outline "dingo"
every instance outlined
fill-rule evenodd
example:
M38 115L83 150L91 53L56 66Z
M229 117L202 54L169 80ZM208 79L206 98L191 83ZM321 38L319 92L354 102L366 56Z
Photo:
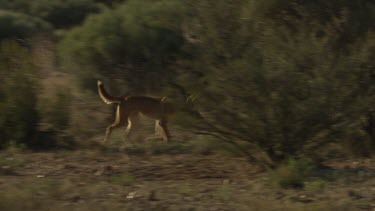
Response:
M128 137L131 129L131 116L140 113L157 121L155 127L161 126L162 130L162 139L168 142L170 138L170 134L167 127L167 122L169 117L174 113L174 109L172 103L165 102L166 98L156 98L145 96L132 96L118 97L110 96L104 88L103 83L98 80L98 91L99 95L103 101L107 104L117 104L116 114L114 123L107 128L104 140L105 145L111 135L112 129L118 128L122 126L126 127L126 137Z

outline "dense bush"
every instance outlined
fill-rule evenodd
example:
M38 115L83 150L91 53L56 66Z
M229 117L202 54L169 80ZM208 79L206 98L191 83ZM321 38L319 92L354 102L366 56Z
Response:
M28 13L29 9L30 9L30 5L32 2L33 1L25 0L0 0L0 8L3 10L9 10L22 13Z
M157 89L163 84L165 78L172 73L168 66L181 51L183 45L183 41L180 29L182 8L179 1L128 1L114 10L107 10L97 15L90 16L81 27L73 29L60 44L60 51L65 65L70 69L81 70L76 74L81 75L81 79L89 78L92 83L95 74L115 78L126 81L129 88L143 92L150 88ZM88 72L81 71L83 66Z
M95 0L95 2L109 6L114 7L118 6L119 4L127 0Z
M245 1L216 2L207 0L197 2L191 7L196 15L192 19L199 24L193 32L197 38L199 50L190 66L191 71L181 71L180 75L182 84L198 97L195 103L195 109L182 122L186 127L195 128L198 133L209 134L227 141L241 140L253 143L252 151L264 152L272 160L276 161L287 157L309 152L315 148L335 140L342 141L355 131L360 131L356 134L374 130L372 105L375 96L374 89L375 80L374 73L374 32L366 22L356 28L362 28L362 33L355 29L348 28L351 24L357 11L350 7L336 5L336 13L323 19L317 14L327 12L319 4L315 5L320 11L307 11L313 5L280 3L277 8L284 8L274 14L278 19L267 16L262 11L271 12L276 5L250 4ZM372 131L359 139L373 139ZM348 37L347 33L354 31L358 37ZM375 5L371 4L368 11L372 11ZM370 13L366 17L372 17Z
M37 110L37 102L38 82L36 70L35 66L32 63L28 50L24 49L14 42L1 42L0 47L0 95L1 99L0 104L0 148L11 144L14 145L25 145L30 146L34 144L39 118L39 114Z
M36 0L32 1L26 0L0 0L0 8L4 10L21 13L42 19L57 28L61 28L68 27L80 24L83 20L88 14L98 12L99 10L99 5L93 0Z
M98 12L99 10L98 6L94 2L93 0L34 0L30 6L30 14L37 16L50 23L57 28L61 28L68 27L80 24L88 14Z
M51 29L50 25L44 21L38 18L32 17L24 14L6 11L0 10L0 40L12 38L16 38L20 39L27 38L39 33L44 33L50 31Z
M65 89L57 88L56 91L49 90L54 94L47 97L40 96L40 100L38 108L40 113L39 130L39 144L42 147L54 147L58 146L63 147L72 147L73 143L74 145L70 128L71 120L71 102L73 97L69 90Z
M57 91L51 90L47 92L56 94L42 96L45 92L43 88L41 72L34 63L32 50L22 46L17 41L2 41L0 45L0 111L0 148L11 146L18 147L28 147L38 149L56 147L70 147L73 143L71 139L69 129L71 118L70 113L71 95L66 89Z

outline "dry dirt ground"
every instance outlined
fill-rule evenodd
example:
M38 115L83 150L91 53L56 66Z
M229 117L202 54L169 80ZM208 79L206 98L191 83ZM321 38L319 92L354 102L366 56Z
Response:
M105 152L98 150L84 150L78 151L37 153L33 152L0 152L0 210L154 210L285 210L375 210L375 165L373 159L357 161L333 161L327 164L332 168L327 168L325 174L330 175L329 179L319 179L306 184L305 188L299 189L281 189L273 184L267 171L262 171L242 158L230 156L190 154L172 155L129 155L123 152Z

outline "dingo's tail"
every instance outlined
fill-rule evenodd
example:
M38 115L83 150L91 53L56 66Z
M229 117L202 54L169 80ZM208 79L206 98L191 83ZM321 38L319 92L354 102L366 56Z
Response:
M98 80L97 84L98 88L98 91L99 95L101 98L106 104L121 103L121 99L122 100L120 97L116 97L110 96L106 90L105 91L104 86L102 82L103 81Z

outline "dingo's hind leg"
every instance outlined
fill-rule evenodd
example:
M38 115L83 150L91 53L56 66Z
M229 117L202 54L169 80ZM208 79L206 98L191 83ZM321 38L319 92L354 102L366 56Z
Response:
M128 127L128 115L127 115L119 110L121 110L121 106L119 104L117 107L115 119L114 123L108 127L107 128L104 140L104 144L105 144L109 141L108 140L110 137L113 130L114 129L118 128L122 126Z

